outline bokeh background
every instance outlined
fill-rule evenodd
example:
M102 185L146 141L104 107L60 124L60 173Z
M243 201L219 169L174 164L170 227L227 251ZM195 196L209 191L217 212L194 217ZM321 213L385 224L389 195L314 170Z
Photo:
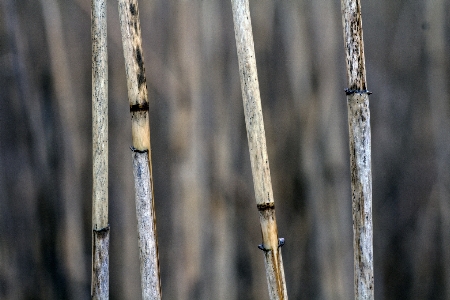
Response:
M208 0L139 1L145 63L150 103L152 152L157 223L163 297L167 299L268 299L263 256L257 247L261 239L250 168L230 1ZM92 166L90 0L0 0L0 299L90 299ZM251 0L250 5L261 94L279 232L287 241L282 249L288 292L291 299L353 299L353 261L345 71L340 2L336 0ZM450 299L450 159L449 155L450 1L441 0L362 1L363 22L368 88L371 92L375 293L377 299ZM131 129L117 3L108 0L109 100L109 222L111 226L110 265L110 299L137 299L141 298L131 153Z

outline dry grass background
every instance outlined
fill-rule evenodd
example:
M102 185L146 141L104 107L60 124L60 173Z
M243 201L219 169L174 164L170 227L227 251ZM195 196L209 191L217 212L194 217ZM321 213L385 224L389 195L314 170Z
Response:
M262 252L257 248L260 238L247 146L230 1L187 0L183 1L139 1L150 108L154 181L163 298L170 299L266 299L267 291ZM0 299L88 299L90 290L92 173L91 168L91 69L90 2L85 0L67 1L50 0L32 1L3 0L0 4ZM250 2L261 95L280 237L286 238L283 254L288 292L291 299L351 299L353 291L351 206L346 115L344 55L339 1L262 0ZM450 227L448 107L449 103L450 3L443 1L362 1L362 9L368 86L371 95L374 229L375 294L377 299L450 299ZM138 255L130 145L130 123L117 3L108 2L109 64L109 119L111 259L110 273L111 299L136 299L140 298Z

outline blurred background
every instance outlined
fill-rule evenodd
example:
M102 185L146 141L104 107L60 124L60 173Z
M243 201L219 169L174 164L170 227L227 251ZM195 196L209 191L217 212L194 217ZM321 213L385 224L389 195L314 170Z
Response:
M263 254L257 247L261 239L249 159L230 1L208 0L139 1L144 55L150 103L152 152L158 238L163 296L167 299L268 299ZM1 0L0 7L0 299L90 299L92 167L90 0ZM353 299L353 252L344 53L339 0L257 0L250 4L265 126L276 207L279 235L287 240L282 249L289 299ZM377 299L450 299L450 161L449 152L450 1L439 0L362 1L362 8L368 88L371 92L375 293ZM109 222L111 226L110 263L110 299L137 299L141 297L131 152L131 129L117 3L108 0L109 100Z

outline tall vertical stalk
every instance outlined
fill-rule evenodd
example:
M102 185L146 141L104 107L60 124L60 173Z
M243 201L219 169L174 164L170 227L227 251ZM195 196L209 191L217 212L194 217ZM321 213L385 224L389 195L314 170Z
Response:
M253 38L248 0L232 0L232 8L240 76L246 126L254 186L256 200L259 213L262 233L262 244L258 247L264 251L266 272L270 299L287 299L287 292L280 246L284 243L283 239L278 239L277 225L275 215L275 210L267 150L262 110L257 72Z
M147 92L139 14L137 0L119 0L118 2L127 81L128 93L132 123L132 132L133 170L135 182L135 195L137 215L140 257L141 286L143 299L161 299L161 293L157 247L156 226L154 208L153 180L151 158L149 114L149 105Z
M369 105L369 94L367 90L361 12L360 0L341 0L342 17L344 36L344 44L346 57L348 88L346 89L348 109L350 159L354 242L354 265L355 299L374 299L373 243L372 204L371 144L370 114Z
M108 72L107 39L106 0L92 0L92 15L91 24L92 46L92 115L93 137L93 253L92 286L91 295L93 299L109 299L109 236L108 213Z

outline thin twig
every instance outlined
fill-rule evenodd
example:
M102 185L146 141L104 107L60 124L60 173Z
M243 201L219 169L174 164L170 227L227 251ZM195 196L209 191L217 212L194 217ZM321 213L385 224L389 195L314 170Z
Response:
M348 85L346 90L348 106L349 139L350 153L351 180L352 198L353 224L354 240L353 244L354 250L354 261L355 299L374 299L373 245L372 202L371 146L370 112L369 107L369 93L366 86L366 78L360 0L341 0L342 18L344 34Z
M284 243L284 239L278 239L278 235L275 214L275 210L264 127L257 72L253 38L248 0L232 0L232 5L236 44L237 48L238 58L245 117L248 141L257 207L259 211L263 243L259 247L264 253L267 279L268 283L270 299L288 299L287 294L280 246Z
M133 170L135 181L135 195L137 215L140 257L141 286L143 299L161 299L161 293L157 245L156 226L154 208L153 178L152 173L149 116L149 106L145 73L138 5L137 0L119 0L119 13L127 79L128 93L132 123L132 132Z

